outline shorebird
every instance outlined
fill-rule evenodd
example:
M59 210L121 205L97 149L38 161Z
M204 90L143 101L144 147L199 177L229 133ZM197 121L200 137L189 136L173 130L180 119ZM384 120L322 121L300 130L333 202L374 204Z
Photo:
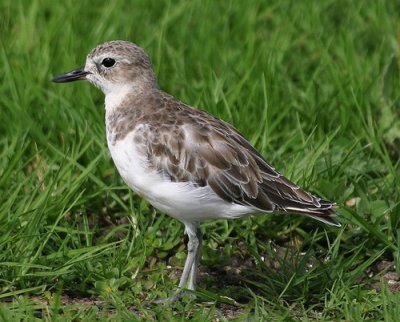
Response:
M94 48L87 56L85 66L55 77L52 81L58 83L86 80L102 90L105 95L105 118L108 147L112 158L122 178L131 189L158 209L183 223L188 237L187 256L177 291L170 301L176 300L186 289L195 291L197 267L200 258L202 235L199 226L200 221L211 219L232 219L255 215L276 213L304 215L334 226L341 226L335 219L335 203L319 198L304 190L277 172L238 131L229 124L203 111L190 106L159 89L150 60L142 48L130 42L118 40L104 43Z

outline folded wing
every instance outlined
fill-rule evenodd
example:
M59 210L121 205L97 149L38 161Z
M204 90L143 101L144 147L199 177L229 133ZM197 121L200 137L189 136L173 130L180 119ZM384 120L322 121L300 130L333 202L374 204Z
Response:
M334 210L335 203L318 198L303 190L276 171L237 131L228 124L198 110L193 110L191 114L186 117L182 123L176 125L173 132L170 126L149 126L146 136L141 142L145 142L148 161L163 175L176 182L188 182L196 186L204 186L209 185L214 192L225 201L250 207L256 212L297 213L315 218L328 224L340 226L332 217L336 214Z

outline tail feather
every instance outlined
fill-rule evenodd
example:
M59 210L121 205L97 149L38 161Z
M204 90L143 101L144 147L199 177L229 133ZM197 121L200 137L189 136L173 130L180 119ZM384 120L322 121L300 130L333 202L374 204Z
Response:
M318 200L322 207L309 207L303 208L287 207L285 210L289 212L292 212L309 217L322 222L329 225L337 227L341 227L341 225L335 218L338 214L333 208L337 205L324 200Z
M341 224L334 218L337 214L336 212L332 211L328 214L304 214L309 217L317 220L329 225L337 227L341 227Z

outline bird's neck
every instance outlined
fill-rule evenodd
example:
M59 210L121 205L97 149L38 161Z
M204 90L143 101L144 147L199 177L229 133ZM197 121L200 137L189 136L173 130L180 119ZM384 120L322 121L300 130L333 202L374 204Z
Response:
M149 111L148 105L146 101L148 97L155 93L153 92L159 90L155 88L143 88L139 89L137 88L128 87L124 88L120 88L120 90L106 93L105 100L105 119L108 144L113 145L120 135L120 133L124 132L127 128L132 129L135 125L138 119Z
M105 105L106 113L112 113L116 109L120 107L123 102L129 98L131 100L135 98L139 98L156 89L157 89L156 83L149 84L144 82L140 82L138 83L132 83L128 85L116 87L109 91L105 91Z
M106 113L111 113L121 105L127 98L129 96L135 93L135 90L130 87L126 86L125 88L125 86L105 94L105 105Z

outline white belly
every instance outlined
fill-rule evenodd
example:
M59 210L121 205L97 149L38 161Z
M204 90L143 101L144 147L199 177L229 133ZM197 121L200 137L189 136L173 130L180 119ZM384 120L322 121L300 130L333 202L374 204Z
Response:
M143 155L139 154L136 148L131 133L122 140L116 141L113 146L109 141L109 147L111 155L118 170L123 179L131 189L150 202L154 206L167 214L184 222L199 221L206 219L219 218L235 218L244 216L254 212L251 208L227 202L218 197L208 186L202 187L196 187L190 183L180 182L172 182L154 170L149 169L147 161Z

